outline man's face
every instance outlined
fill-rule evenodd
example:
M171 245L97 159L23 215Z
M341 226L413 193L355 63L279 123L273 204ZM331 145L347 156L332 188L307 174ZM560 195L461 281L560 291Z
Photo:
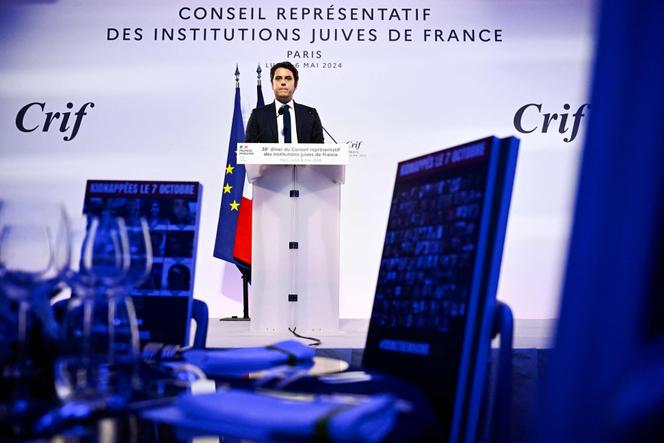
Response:
M278 68L275 72L272 81L272 86L276 100L282 103L286 103L291 100L296 89L293 73L289 69L283 68Z
M172 203L172 211L175 217L179 219L182 219L188 215L188 207L186 203L182 200L180 199L174 199Z

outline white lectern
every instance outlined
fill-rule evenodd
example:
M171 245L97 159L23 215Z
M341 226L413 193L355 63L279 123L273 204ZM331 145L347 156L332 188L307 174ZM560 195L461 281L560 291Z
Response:
M298 334L317 333L338 330L339 308L340 222L341 185L345 179L345 165L348 160L347 145L249 144L238 144L238 162L245 162L248 180L253 184L252 268L252 299L249 304L252 332L278 333L296 328ZM278 155L265 157L260 154L269 153L272 148ZM326 159L324 152L332 153ZM278 164L286 161L293 164Z

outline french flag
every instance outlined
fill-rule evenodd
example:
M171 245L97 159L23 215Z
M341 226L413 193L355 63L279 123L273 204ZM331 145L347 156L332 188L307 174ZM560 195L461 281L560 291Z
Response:
M251 267L252 237L252 186L245 177L245 183L243 189L243 193L240 205L234 244L233 255L238 265L250 269Z
M251 266L252 234L252 186L248 181L245 174L245 182L243 188L242 200L240 205L234 244L233 255L238 265L250 270ZM257 101L256 108L265 106L262 92L261 81L261 68L259 64L257 68Z

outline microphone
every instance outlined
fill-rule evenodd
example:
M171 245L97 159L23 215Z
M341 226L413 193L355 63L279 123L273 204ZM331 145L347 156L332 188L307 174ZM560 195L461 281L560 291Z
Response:
M338 143L334 138L321 123L321 126L324 131L332 140L335 144L339 144ZM310 116L314 117L316 116L314 110L310 109L307 110L307 111Z

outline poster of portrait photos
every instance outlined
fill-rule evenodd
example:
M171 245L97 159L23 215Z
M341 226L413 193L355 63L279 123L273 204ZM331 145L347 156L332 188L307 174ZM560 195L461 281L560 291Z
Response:
M92 215L121 217L128 219L144 217L149 225L153 257L153 263L150 277L134 290L131 295L192 296L194 279L198 221L200 212L200 184L195 182L184 182L93 180L87 181L83 213Z
M152 268L144 282L130 291L137 313L141 342L154 341L183 344L187 343L191 302L193 295L198 229L200 215L202 186L195 182L87 180L83 212L103 219L107 217L122 217L128 226L133 221L144 217L148 225L153 257Z

